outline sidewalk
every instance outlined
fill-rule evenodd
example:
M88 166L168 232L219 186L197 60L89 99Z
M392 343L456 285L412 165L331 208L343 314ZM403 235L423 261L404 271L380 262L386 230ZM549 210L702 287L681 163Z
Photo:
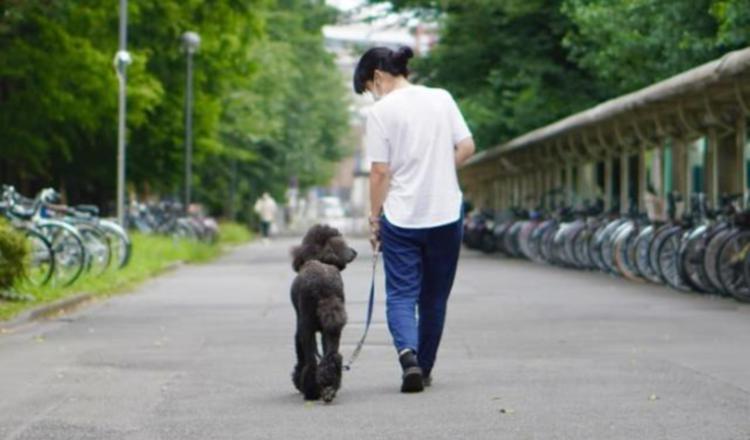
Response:
M384 321L382 278L378 280L379 299L369 340L333 405L303 402L288 378L294 361L292 342L294 318L287 294L292 274L287 250L296 242L282 238L268 246L248 245L210 265L184 267L144 285L134 294L116 297L64 317L0 336L0 391L0 439L397 439L409 437L416 439L750 439L750 308L728 300L718 300L615 280L603 275L574 272L465 252L449 310L448 326L436 369L434 386L418 396L398 394L400 374ZM343 338L343 355L348 358L362 330L369 284L370 257L365 240L354 243L361 257L344 272L350 321Z

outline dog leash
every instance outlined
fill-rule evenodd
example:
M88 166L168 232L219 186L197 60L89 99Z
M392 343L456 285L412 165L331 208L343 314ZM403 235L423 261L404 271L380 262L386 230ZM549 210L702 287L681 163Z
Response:
M379 242L374 251L372 266L372 277L365 325L363 334L355 348L348 362L344 367L345 372L351 370L351 367L358 357L364 345L372 320L375 292L375 283L377 264L380 252Z

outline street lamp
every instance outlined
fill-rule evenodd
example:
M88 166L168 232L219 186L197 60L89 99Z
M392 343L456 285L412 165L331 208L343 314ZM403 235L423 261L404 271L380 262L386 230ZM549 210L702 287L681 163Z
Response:
M185 113L185 190L185 209L188 210L191 199L192 161L192 117L193 95L193 56L197 51L200 45L200 36L194 32L185 32L181 38L184 49L187 55L187 79L186 90Z
M114 58L113 63L117 74L119 86L118 103L118 144L117 167L117 218L120 225L125 226L125 171L126 149L126 102L127 80L127 68L132 62L131 56L127 50L127 0L120 0L119 45L119 49Z

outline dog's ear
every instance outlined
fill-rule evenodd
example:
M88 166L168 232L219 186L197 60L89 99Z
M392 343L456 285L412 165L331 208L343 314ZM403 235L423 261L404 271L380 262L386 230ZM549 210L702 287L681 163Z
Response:
M299 272L302 266L306 262L305 253L306 245L300 245L292 248L291 253L293 260L292 265L294 272Z

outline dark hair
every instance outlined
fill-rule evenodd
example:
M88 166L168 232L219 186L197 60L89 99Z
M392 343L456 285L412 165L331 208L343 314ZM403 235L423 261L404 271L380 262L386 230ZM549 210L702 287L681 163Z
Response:
M413 49L403 46L394 51L386 47L377 47L369 49L360 59L354 72L353 85L356 93L361 94L365 91L365 87L366 83L374 78L374 73L376 69L386 72L396 76L400 75L406 77L409 75L408 60L414 56Z

